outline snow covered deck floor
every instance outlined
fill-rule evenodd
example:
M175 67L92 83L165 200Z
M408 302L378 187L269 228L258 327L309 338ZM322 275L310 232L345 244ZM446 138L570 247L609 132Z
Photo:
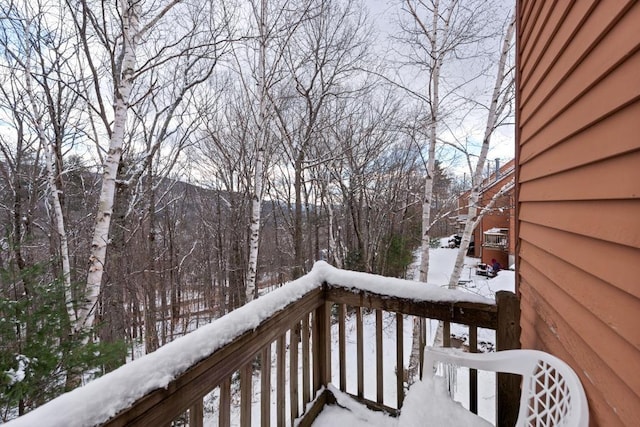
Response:
M436 377L423 381L418 381L411 386L407 394L407 399L399 417L395 417L386 412L371 409L350 396L338 390L331 383L327 389L331 394L330 402L326 403L321 412L313 422L312 427L332 427L337 425L353 427L409 427L436 426L445 427L450 426L461 427L466 426L485 427L494 425L485 419L472 413L460 403L455 401L449 396L445 379L441 377Z
M495 330L497 350L517 347L519 340L519 302L512 292L498 292L496 301L461 291L445 289L434 285L336 269L320 261L309 274L278 289L193 332L82 387L72 391L11 422L6 426L59 425L94 426L167 425L178 417L194 426L216 424L221 426L240 425L291 425L297 418L300 426L309 426L322 411L324 402L314 396L333 382L338 390L347 391L347 371L356 373L355 399L372 407L382 407L396 412L402 407L405 396L405 370L408 353L405 349L405 329L417 324L420 360L426 344L426 329L421 319L438 319L448 328L450 323L468 325L468 345L473 352L478 346L478 329L483 328ZM497 405L499 425L513 425L518 409L518 382L498 377ZM364 312L373 314L375 326L375 363L365 363L363 316ZM477 381L472 378L469 390L471 406L477 406ZM395 335L395 345L383 345L383 334ZM355 330L348 330L347 318L355 318ZM444 334L444 346L450 346L449 333ZM347 350L347 342L355 345L355 352ZM365 392L365 384L375 390Z
M312 423L312 427L333 427L338 426L361 427L398 427L398 419L387 414L387 413L370 409L365 405L338 391L334 388L330 388L331 392L337 397L337 401L325 405L320 413Z

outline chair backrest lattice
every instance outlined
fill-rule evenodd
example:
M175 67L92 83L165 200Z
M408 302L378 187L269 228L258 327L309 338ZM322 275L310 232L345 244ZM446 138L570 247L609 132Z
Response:
M481 370L517 374L523 377L522 390L517 427L588 426L589 421L587 400L579 378L569 365L553 355L538 350L510 350L493 353L475 354L449 349L431 349L425 352L425 366L434 367L439 362ZM426 375L433 375L433 369L425 369Z
M539 360L534 373L530 378L528 390L526 426L547 427L561 425L571 411L571 394L567 383L559 371L547 362Z

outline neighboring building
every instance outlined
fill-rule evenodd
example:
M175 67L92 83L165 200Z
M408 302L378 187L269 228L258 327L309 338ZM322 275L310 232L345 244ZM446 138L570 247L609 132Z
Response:
M499 197L494 203L492 209L484 214L475 230L472 238L473 248L468 255L480 258L482 263L489 264L494 258L505 268L514 264L515 253L514 234L515 219L514 214L514 189L512 188ZM514 159L502 165L496 164L494 169L482 183L479 205L480 210L489 204L496 194L514 180ZM456 218L458 235L462 235L467 217L469 200L469 190L460 196L458 200L459 213Z
M544 350L556 355L571 365L581 378L589 402L592 425L606 426L639 425L640 416L640 1L588 1L562 2L519 0L517 4L517 44L516 177L517 287L521 300L522 347Z

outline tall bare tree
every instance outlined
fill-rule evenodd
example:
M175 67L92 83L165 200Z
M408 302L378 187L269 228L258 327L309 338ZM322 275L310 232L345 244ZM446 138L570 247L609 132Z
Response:
M479 217L484 214L484 210L479 210L479 203L483 178L483 172L493 133L503 119L503 114L512 101L514 80L513 71L507 67L508 60L514 36L515 26L515 13L509 19L503 40L497 67L495 82L487 112L487 119L480 152L475 168L472 175L471 189L469 200L468 214L459 249L453 271L450 277L449 288L456 288L464 265L464 258L470 243L471 236L479 221Z
M482 47L481 42L490 36L490 0L465 1L461 0L402 0L401 32L399 39L408 50L403 62L418 67L425 82L426 92L409 90L426 104L426 116L421 131L426 134L427 156L423 197L422 201L421 260L418 280L426 282L428 278L429 264L429 253L432 235L431 228L434 223L431 217L437 146L442 137L442 131L447 129L447 119L455 115L456 109L469 109L455 100L464 98L464 89L480 75L483 70L464 74L456 79L453 66L464 67L465 60L478 58ZM414 322L413 346L410 364L410 369L414 371L417 365L419 327L418 323Z
M128 177L135 179L141 175L166 140L167 129L173 122L173 114L191 90L208 78L228 39L226 10L224 6L217 8L210 4L205 12L198 6L176 0L161 2L143 3L136 1L123 1L114 6L88 0L82 0L74 19L83 55L83 63L90 72L86 100L93 115L99 117L103 130L95 131L98 139L108 139L108 145L96 140L100 151L104 149L102 183L89 261L85 299L78 312L78 329L92 324L96 313L96 303L101 289L114 206L117 184L134 185L135 181L122 179L118 175L126 139L130 113L133 106L161 90L154 85L158 76L174 65L183 73L177 79L180 90L168 95L173 100L165 104L166 118L158 134L166 134L156 139L136 166L139 172ZM106 70L114 93L112 97L108 95L102 82ZM105 106L110 97L113 103L113 110ZM224 36L221 41L218 25L223 27ZM68 8L76 9L76 5L68 1ZM106 64L101 64L102 58L106 58ZM206 38L204 34L216 34Z
M287 103L278 104L274 109L287 160L293 169L293 224L292 231L294 259L293 278L302 275L306 267L303 243L303 199L305 191L305 171L309 165L317 163L320 159L309 159L310 149L316 138L328 124L324 115L328 103L337 98L352 96L367 87L368 83L362 76L361 71L370 54L367 41L370 34L366 15L357 0L342 2L330 0L313 1L313 19L306 20L287 46L286 59L291 78L282 89L281 96L287 99Z
M246 280L246 297L248 302L257 294L256 286L261 223L261 216L267 146L270 130L270 123L273 118L271 103L273 99L269 94L276 80L281 74L285 51L289 42L304 20L309 19L310 10L312 2L308 0L301 0L294 7L288 2L261 0L251 2L253 17L257 25L257 66L255 70L257 110L254 114L254 119L257 130L253 168L253 182L251 194L251 209L248 260L248 268ZM245 83L244 87L250 92L249 87Z
M426 82L426 94L419 97L426 102L427 112L424 125L427 142L427 161L423 200L420 277L420 281L426 281L429 267L429 251L431 236L431 209L433 194L433 181L436 156L436 147L441 136L440 132L445 126L444 122L448 114L455 109L454 100L456 93L478 76L474 75L465 75L462 81L457 82L443 74L443 70L455 63L462 64L462 59L469 56L471 51L475 52L480 41L487 37L487 1L466 2L461 0L402 0L404 15L401 19L402 32L400 39L410 50L407 61L424 71L423 78Z
M2 11L7 20L11 20L12 36L2 37L0 43L9 65L15 71L14 77L22 82L24 97L12 100L18 105L22 103L23 113L43 150L48 192L53 210L53 222L58 244L57 252L60 258L66 309L70 322L76 322L72 293L70 252L65 224L62 199L64 194L62 176L63 170L62 147L65 133L70 131L69 118L73 113L76 97L71 86L74 82L65 82L61 75L69 71L67 67L71 53L66 45L66 35L63 31L53 32L49 30L56 15L47 13L47 8L59 6L59 4L44 4L37 2L32 4L14 5L2 5ZM58 26L63 27L64 14L57 15Z

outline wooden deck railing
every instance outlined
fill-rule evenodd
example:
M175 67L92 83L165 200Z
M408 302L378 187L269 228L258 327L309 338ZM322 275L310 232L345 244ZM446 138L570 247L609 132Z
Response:
M276 371L276 425L285 426L287 418L292 421L302 413L298 396L303 396L302 407L309 403L315 391L327 382L323 361L328 350L327 337L328 320L323 288L318 288L274 315L254 330L242 335L190 369L170 383L166 389L158 389L139 400L133 405L107 422L105 426L156 426L167 425L188 411L189 426L203 426L203 397L219 386L219 426L229 426L231 421L231 386L233 374L240 373L240 425L247 426L252 425L252 379L255 362L259 361L261 372L260 399L260 425L269 427L271 418L271 376L272 347L275 347ZM300 337L302 341L302 355L290 350L289 361L289 391L285 386L287 369L286 365L287 341L294 342ZM302 380L298 379L298 368L299 360L302 360ZM290 407L289 414L285 414L286 405ZM313 386L311 382L311 366L313 370Z
M468 326L469 351L478 352L478 328L492 329L496 331L496 350L520 348L519 309L519 301L513 292L499 291L496 296L496 304L488 304L461 302L416 301L363 291L354 292L335 285L327 285L326 297L328 304L338 304L339 389L346 393L345 340L345 317L346 307L354 307L356 314L357 371L357 394L353 396L371 408L383 410L395 415L403 405L405 389L404 369L396 369L396 402L393 408L383 403L382 322L383 311L396 313L396 367L403 367L404 353L403 315L415 316L420 325L419 365L419 374L422 378L422 364L426 342L425 320L430 319L442 320L443 329L443 347L451 347L450 324L455 323ZM376 324L376 401L371 401L364 398L363 343L362 308L375 310ZM506 374L498 374L497 383L497 425L513 426L517 418L519 399L519 378ZM471 370L469 378L470 408L471 412L478 413L478 389L477 372Z
M450 345L447 329L450 322L468 325L470 351L477 351L477 329L482 328L495 329L497 350L519 348L519 302L513 293L499 292L495 304L466 302L422 301L343 287L335 283L324 283L260 323L256 328L244 333L189 368L169 383L167 387L151 391L105 422L106 426L169 426L176 420L178 425L202 426L204 419L204 397L213 391L217 393L217 425L228 426L232 423L232 413L239 416L239 425L283 426L292 424L299 417L301 426L310 425L322 408L333 397L326 387L332 380L331 363L332 352L338 352L337 372L333 375L340 390L347 392L346 339L345 321L347 310L354 310L356 319L357 379L356 398L373 409L385 410L394 415L398 413L405 395L403 325L403 316L410 315L422 319L437 319L444 322L444 346ZM382 346L383 312L391 313L396 322L396 374L395 379L396 401L392 403L384 401ZM375 399L365 399L362 311L375 310L376 338ZM518 378L500 377L496 399L498 425L513 425L517 416L519 393ZM471 374L470 409L477 411L477 377ZM232 385L240 388L240 401L232 402ZM332 323L337 332L337 349L331 346ZM260 379L254 391L253 377L259 369ZM422 332L420 350L424 350L425 336Z

